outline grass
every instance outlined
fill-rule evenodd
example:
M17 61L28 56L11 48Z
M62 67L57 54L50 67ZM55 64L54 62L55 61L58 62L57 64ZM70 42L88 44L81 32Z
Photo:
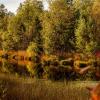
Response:
M86 86L95 85L96 83L97 82L85 81L80 81L74 82L76 81L70 82L55 82L44 80L33 79L25 78L17 78L13 76L8 75L7 77L7 75L5 76L1 75L0 78L0 80L5 83L7 84L0 84L1 85L3 85L3 89L7 89L6 90L5 92L1 92L4 93L1 95L6 95L2 98L4 99L0 99L1 100L89 100L89 93L87 89L86 90Z

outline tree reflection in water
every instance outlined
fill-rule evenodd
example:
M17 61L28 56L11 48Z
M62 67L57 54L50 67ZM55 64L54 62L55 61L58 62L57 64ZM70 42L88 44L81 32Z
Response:
M33 77L34 75L33 76L34 72L33 70L35 65L33 62L29 61L24 61L12 60L0 59L0 64L1 68L0 66L0 72L3 73L8 74L12 74L20 76L29 76Z

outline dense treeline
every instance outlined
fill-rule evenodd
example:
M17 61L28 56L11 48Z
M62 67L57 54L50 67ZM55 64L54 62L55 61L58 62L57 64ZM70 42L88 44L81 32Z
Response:
M37 0L26 0L24 3L20 4L16 14L14 15L13 13L9 12L6 10L4 5L0 3L0 49L7 50L24 50L33 51L33 50L37 52L41 51L45 53L46 54L54 54L64 52L93 52L100 49L100 1L98 0L53 0L49 1L49 6L48 10L44 10L42 2Z

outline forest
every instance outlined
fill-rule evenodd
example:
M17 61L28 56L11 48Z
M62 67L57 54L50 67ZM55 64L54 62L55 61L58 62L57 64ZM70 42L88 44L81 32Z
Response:
M71 76L70 71L74 70L77 73L83 74L86 71L92 66L93 67L90 68L95 69L93 73L90 72L88 76L85 77L92 77L92 79L95 72L99 77L100 75L100 59L99 54L95 56L96 52L100 52L100 1L98 0L49 0L48 2L49 6L47 10L44 9L43 3L42 1L34 0L25 0L22 4L21 2L15 14L11 12L6 9L5 5L1 4L0 5L0 50L7 52L10 51L19 52L17 51L22 51L29 52L27 53L33 57L29 58L24 58L33 61L37 63L35 68L28 67L29 72L34 76L36 76L44 78L52 78L57 79L68 76L74 80L75 78L72 77L77 77L75 73ZM87 67L81 71L80 66ZM12 58L17 60L20 59L13 56ZM70 68L74 66L74 69ZM34 72L33 73L33 69L36 71ZM81 75L78 75L78 79L79 77ZM23 55L26 54L25 52ZM21 53L18 54L21 55ZM22 59L21 57L20 60ZM47 67L50 66L52 67Z
M14 13L8 10L4 4L0 3L0 100L100 100L100 0L46 0L49 8L45 9L44 4L44 0L30 0L26 0L20 4L16 12ZM13 4L13 1L7 0L8 2Z
M0 4L0 49L3 50L24 50L31 49L35 46L38 50L40 48L37 46L41 46L41 50L46 54L54 54L58 52L71 52L81 52L92 53L98 50L100 50L100 39L99 41L100 35L100 27L99 29L100 23L100 18L99 20L100 14L100 9L99 11L100 5L99 0L72 0L53 0L49 1L49 6L48 10L43 10L43 5L41 1L33 0L26 0L24 3L20 4L19 8L17 10L16 14L7 11L7 10L3 4Z

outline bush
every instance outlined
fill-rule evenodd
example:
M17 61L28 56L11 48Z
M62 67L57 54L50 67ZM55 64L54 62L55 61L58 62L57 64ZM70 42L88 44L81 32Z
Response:
M37 53L39 51L37 45L37 43L31 42L28 47L27 49L27 53L28 51L29 55L33 55L33 53Z
M40 62L40 58L42 53L42 47L37 44L38 43L31 42L27 49L27 51L29 55L30 57L31 55L31 60L35 62L35 63L39 63Z
M29 54L32 53L41 54L43 51L42 46L34 42L30 42L29 47L28 45L27 51Z
M37 78L42 78L43 77L43 73L44 71L41 63L37 64L34 66L34 76Z

